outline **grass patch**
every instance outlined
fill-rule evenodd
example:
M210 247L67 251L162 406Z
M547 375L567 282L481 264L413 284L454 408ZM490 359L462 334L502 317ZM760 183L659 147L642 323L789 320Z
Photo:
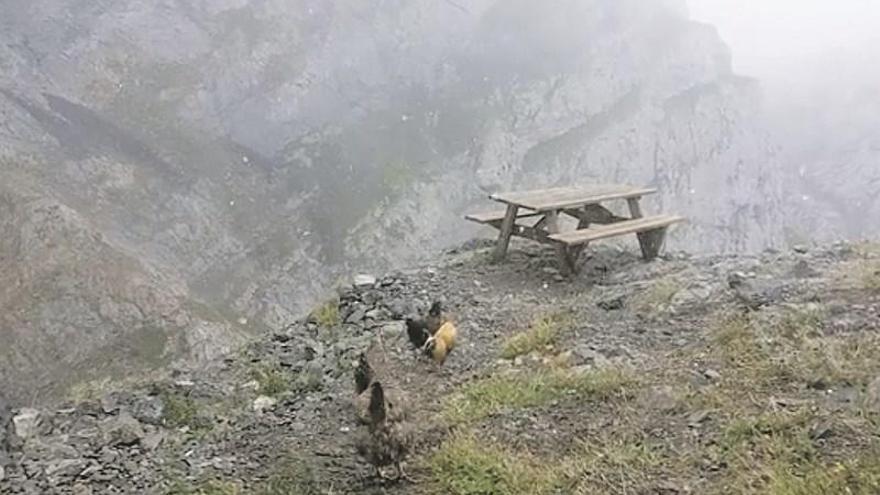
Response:
M180 428L186 427L193 431L207 431L211 429L212 425L212 421L201 413L198 403L191 397L182 392L171 390L165 390L160 395L164 405L163 420L165 424L171 427Z
M273 475L255 491L255 495L319 495L320 491L312 469L304 462L298 459L283 462Z
M195 486L189 485L184 482L180 481L175 482L165 491L165 495L242 495L245 493L240 484L234 482L212 480L201 483Z
M870 360L880 357L880 352L873 352L875 347L864 341L867 335L854 338L850 336L824 337L821 331L826 317L821 307L804 307L750 315L736 314L722 316L714 326L712 334L712 354L733 371L729 375L742 387L766 387L792 382L798 382L812 386L821 387L861 380L866 370L875 369Z
M452 422L467 422L476 421L508 409L519 409L539 406L570 395L583 399L604 400L627 395L628 388L634 386L636 380L628 373L615 367L579 373L563 369L543 370L532 373L519 373L485 378L466 385L447 401L444 411L445 416Z
M745 314L724 314L717 316L717 321L713 324L712 336L713 344L712 348L717 356L729 366L737 368L744 368L765 365L768 357L764 349L761 345L756 334L750 317Z
M430 493L457 495L521 495L553 493L557 483L557 473L554 468L543 465L527 455L513 452L504 448L479 440L471 433L459 433L448 438L428 460L427 465L432 477Z
M291 380L287 374L277 366L263 363L261 363L251 371L251 378L257 382L257 391L259 394L273 397L291 390L292 386Z
M576 454L566 460L562 469L565 481L564 493L593 494L651 493L651 483L654 478L653 473L660 467L663 458L655 447L648 444L642 439L624 435L598 440L584 441Z
M726 488L723 493L764 493L776 495L872 494L880 493L880 459L875 453L856 455L854 459L841 462L826 462L821 460L822 454L809 436L809 424L815 419L810 412L804 410L791 413L767 413L735 420L724 428L720 445L729 468L722 485Z
M835 494L858 495L872 495L880 493L880 456L874 456L827 465L819 463L813 463L795 470L790 469L784 465L776 465L770 474L770 480L768 492L774 495L822 495Z
M875 262L871 263L865 263L859 278L860 285L864 289L873 292L880 292L880 262Z
M511 359L535 351L543 351L555 345L560 332L570 321L570 316L566 313L559 313L540 318L527 330L518 333L507 339L502 348L501 357L505 359Z
M657 281L635 297L632 306L633 310L638 314L647 315L655 314L664 310L670 305L674 296L683 289L681 282L671 279L665 278Z
M67 393L67 398L76 403L80 403L86 401L99 399L112 392L120 389L119 384L115 383L112 378L108 377L92 380L77 383L70 387Z
M784 450L800 452L804 456L811 455L812 449L806 425L812 416L803 411L797 411L793 413L780 412L766 413L755 416L747 416L737 418L723 428L720 444L722 450L735 456L745 449L752 450L758 447L767 449L777 458Z
M338 306L339 302L335 299L326 302L317 308L312 313L312 319L320 326L329 328L339 325L341 322Z
M856 252L860 258L841 265L836 272L835 281L842 288L849 289L862 290L875 293L880 291L880 261L876 257L880 255L880 251L876 252L857 248Z

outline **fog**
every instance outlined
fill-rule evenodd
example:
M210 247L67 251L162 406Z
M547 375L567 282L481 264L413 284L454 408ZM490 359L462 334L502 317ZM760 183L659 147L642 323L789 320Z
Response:
M820 0L784 0L744 2L732 0L689 0L693 19L713 24L731 49L733 69L737 74L757 78L762 88L764 110L783 164L794 179L789 185L802 200L797 228L810 230L809 225L822 227L813 234L821 236L828 231L850 238L877 234L880 222L862 213L877 205L877 189L880 183L880 78L880 2L869 0L848 0L836 2Z
M775 90L782 85L798 82L802 71L822 70L829 79L837 77L831 57L837 55L867 59L880 54L880 3L872 0L772 0L768 1L706 0L689 0L692 18L715 25L721 36L732 47L734 70L740 74L755 76ZM876 67L865 67L866 71L877 73Z

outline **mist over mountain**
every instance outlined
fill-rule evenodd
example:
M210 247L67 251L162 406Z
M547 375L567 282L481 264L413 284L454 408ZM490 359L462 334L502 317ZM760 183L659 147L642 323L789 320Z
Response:
M460 219L463 213L484 204L487 194L504 189L586 182L624 182L658 187L660 192L645 208L688 215L690 223L670 238L668 247L696 252L747 252L780 245L798 215L785 216L801 193L785 186L789 180L763 111L760 85L733 72L730 51L712 26L688 19L684 1L564 0L551 6L525 0L326 2L316 0L116 1L3 0L0 8L0 271L3 275L0 308L5 353L0 385L20 401L51 396L78 381L213 357L250 335L286 325L311 307L338 280L362 270L377 271L414 262L479 233ZM870 168L869 143L858 146L849 166ZM847 188L810 173L831 195Z

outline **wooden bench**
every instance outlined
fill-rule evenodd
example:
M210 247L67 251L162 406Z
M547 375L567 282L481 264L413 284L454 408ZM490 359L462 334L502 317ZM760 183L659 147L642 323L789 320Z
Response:
M656 215L654 216L635 218L602 225L597 225L568 232L552 234L548 236L549 239L563 246L566 268L571 271L575 271L577 258L582 250L591 242L602 239L636 233L644 259L649 260L657 257L665 239L666 229L673 224L685 221L684 217L673 215Z

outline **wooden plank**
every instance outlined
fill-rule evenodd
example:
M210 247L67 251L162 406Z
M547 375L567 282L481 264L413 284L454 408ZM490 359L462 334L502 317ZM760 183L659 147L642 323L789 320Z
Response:
M501 221L505 218L506 210L496 210L498 211L493 211L477 213L465 215L465 219L478 223L485 224L490 224ZM522 211L517 214L517 218L526 218L540 215L542 213L530 211Z
M644 232L666 227L679 222L685 221L684 217L673 215L658 215L604 225L598 225L585 229L549 235L550 239L565 245L576 245L606 238L640 232Z
M510 239L519 208L514 205L508 205L506 213L500 227L499 237L497 243L494 255L494 259L496 262L501 261L506 257Z
M512 204L535 211L541 212L574 208L616 199L624 199L642 196L655 193L657 189L649 188L644 188L622 185L591 185L587 186L566 187L529 191L497 193L490 196L491 199L508 204Z

